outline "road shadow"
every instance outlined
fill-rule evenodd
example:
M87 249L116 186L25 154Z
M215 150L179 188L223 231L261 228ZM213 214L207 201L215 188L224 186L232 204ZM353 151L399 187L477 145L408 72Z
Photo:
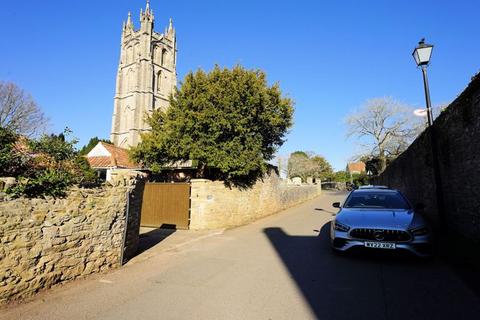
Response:
M438 250L443 259L458 275L470 289L480 296L480 278L478 275L480 268L480 248L479 244L458 234L451 232L448 236L443 238L438 244L439 249Z
M346 255L333 253L329 244L329 233L330 223L323 225L318 236L301 236L289 235L280 228L268 228L263 231L277 252L317 319L429 319L476 318L480 312L480 298L467 287L449 267L437 260L423 260L407 255L396 255L386 253L358 251Z
M143 233L139 234L139 243L138 247L137 254L138 255L148 250L162 241L177 231L173 226L169 225L163 225L159 228L150 230L150 231Z

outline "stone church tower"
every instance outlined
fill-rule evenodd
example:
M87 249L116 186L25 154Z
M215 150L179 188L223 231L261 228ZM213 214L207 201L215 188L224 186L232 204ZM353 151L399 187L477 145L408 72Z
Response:
M127 148L137 145L140 141L140 133L151 129L145 121L145 116L155 109L166 109L169 105L169 97L176 85L176 37L171 18L168 28L162 34L154 32L154 15L147 0L145 12L140 11L140 29L135 31L130 12L126 23L124 21L121 39L121 50L120 59L116 81L116 91L114 99L114 108L112 122L111 140L116 146Z

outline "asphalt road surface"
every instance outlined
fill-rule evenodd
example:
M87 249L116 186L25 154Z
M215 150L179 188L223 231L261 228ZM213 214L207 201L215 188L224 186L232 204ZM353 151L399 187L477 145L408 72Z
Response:
M249 225L209 236L166 251L161 251L107 274L95 276L59 287L40 294L30 301L0 310L0 319L301 319L478 319L480 314L480 297L467 276L460 274L438 259L424 261L409 257L375 253L340 255L331 252L328 241L328 230L333 210L331 203L343 199L344 193L326 193L321 197ZM142 253L155 252L155 246ZM164 245L162 240L156 247Z

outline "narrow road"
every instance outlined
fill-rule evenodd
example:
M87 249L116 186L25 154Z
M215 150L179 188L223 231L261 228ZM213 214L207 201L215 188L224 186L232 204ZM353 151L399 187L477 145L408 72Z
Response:
M167 251L156 254L104 275L99 275L42 293L30 302L11 306L0 311L0 319L240 319L452 319L477 318L480 313L480 299L465 279L438 260L428 261L388 255L338 255L331 252L328 241L328 232L332 209L331 203L343 199L344 193L325 192L321 197L249 225L231 230Z

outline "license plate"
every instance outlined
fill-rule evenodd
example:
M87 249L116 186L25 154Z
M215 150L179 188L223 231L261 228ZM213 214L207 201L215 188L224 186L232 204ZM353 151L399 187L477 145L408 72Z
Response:
M374 242L369 242L367 240L364 244L365 247L371 248L388 249L395 249L395 243Z

